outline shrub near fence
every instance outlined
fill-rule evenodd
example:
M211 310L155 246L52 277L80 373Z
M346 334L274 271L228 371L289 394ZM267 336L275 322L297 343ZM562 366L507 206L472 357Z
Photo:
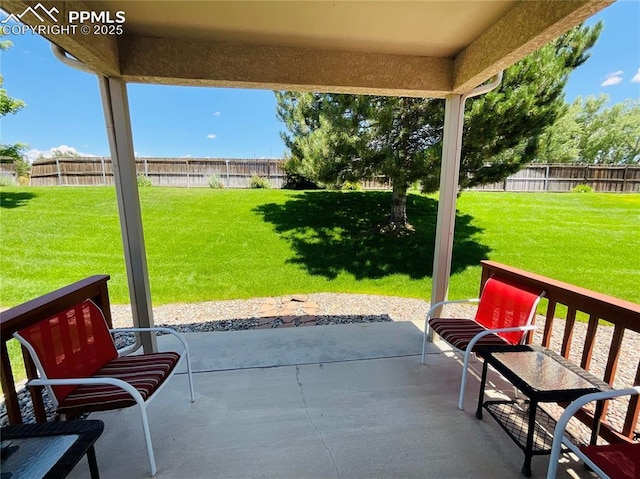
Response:
M273 188L282 188L286 175L283 169L284 159L222 159L200 158L138 158L136 162L137 173L148 176L154 186L181 187L209 187L209 178L213 175L217 176L226 188L247 188L251 178L254 174L268 179ZM531 164L501 182L472 188L476 190L524 192L529 191L569 192L577 185L586 185L599 192L640 192L640 165L583 165L561 164ZM32 163L31 186L82 185L113 185L113 170L110 158L88 157L40 159ZM391 189L391 184L387 177L378 177L371 180L362 180L362 189Z

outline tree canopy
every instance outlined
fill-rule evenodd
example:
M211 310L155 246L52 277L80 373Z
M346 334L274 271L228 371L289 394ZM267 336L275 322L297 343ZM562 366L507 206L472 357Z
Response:
M584 99L578 97L552 127L547 128L541 138L541 147L535 162L556 163L574 162L608 164L636 164L640 162L640 100L630 100L607 107L609 97L601 94L598 98L591 96Z
M425 192L436 191L439 183L444 115L444 100L434 99L286 92L276 92L278 117L288 130L281 135L289 151L286 170L328 186L339 186L348 181L356 181L380 175L389 177L393 185L391 212L383 230L404 231L410 228L406 216L406 197L408 188L418 181ZM544 129L565 112L564 87L571 71L587 60L589 50L595 43L603 26L599 24L593 27L577 27L507 69L500 87L483 96L469 100L466 105L460 175L460 188L500 181L536 157L539 139Z

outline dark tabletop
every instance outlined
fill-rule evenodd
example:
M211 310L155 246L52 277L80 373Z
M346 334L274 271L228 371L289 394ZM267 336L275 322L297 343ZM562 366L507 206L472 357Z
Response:
M0 431L2 443L2 478L12 478L18 475L10 473L15 469L7 465L15 466L24 463L29 465L29 471L38 471L38 461L42 462L48 470L38 475L48 479L65 477L76 465L101 434L104 428L104 422L97 420L85 420L81 421L65 421L17 425L4 427ZM26 474L32 477L32 473L23 471L22 475ZM57 461L49 467L52 461ZM34 447L37 452L34 456Z

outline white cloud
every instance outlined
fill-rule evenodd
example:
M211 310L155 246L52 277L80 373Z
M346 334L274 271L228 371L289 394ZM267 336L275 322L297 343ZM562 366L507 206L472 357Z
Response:
M221 112L220 111L216 111L215 113L214 111L214 116L220 116L221 114Z
M212 139L216 138L218 136L216 135L211 133L207 135L207 138Z
M191 154L188 154L180 156L180 158L191 158L192 156Z
M620 84L622 82L623 78L622 76L624 72L622 70L618 70L618 71L606 74L605 81L600 85L603 87L611 86Z
M99 156L94 154L79 152L76 148L65 145L61 145L57 147L53 147L48 150L42 151L44 150L33 149L26 151L26 157L29 162L32 162L40 157L47 158L53 157L56 152L66 153L72 156L90 157L94 157Z
M640 68L638 68L638 70L634 76L631 80L632 83L640 83Z

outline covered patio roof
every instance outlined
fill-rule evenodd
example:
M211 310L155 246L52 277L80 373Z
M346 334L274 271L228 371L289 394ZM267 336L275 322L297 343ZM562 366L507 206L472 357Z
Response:
M523 57L610 4L614 0L532 1L508 0L422 1L158 1L97 0L93 1L42 2L58 9L57 22L45 17L43 23L29 12L20 19L30 25L81 25L76 21L69 22L70 12L109 12L109 19L114 20L118 11L123 13L123 33L119 35L84 34L75 28L75 33L55 34L44 32L44 36L101 75L121 78L126 82L379 94L443 98L450 93L464 94ZM18 16L39 2L7 0L1 8Z
M452 252L465 99L497 86L498 79L480 89L476 88L494 76L496 80L502 70L613 2L608 0L373 1L126 1L116 0L36 2L4 0L1 7L52 41L62 59L96 73L100 80L105 119L115 171L115 179L134 323L141 326L153 325L151 301L136 176L126 85L130 82L393 95L446 98L444 136L431 303L447 298ZM92 28L102 24L114 27L111 35ZM80 23L79 11L95 14ZM34 15L44 7L54 15ZM156 348L149 337L144 349Z

